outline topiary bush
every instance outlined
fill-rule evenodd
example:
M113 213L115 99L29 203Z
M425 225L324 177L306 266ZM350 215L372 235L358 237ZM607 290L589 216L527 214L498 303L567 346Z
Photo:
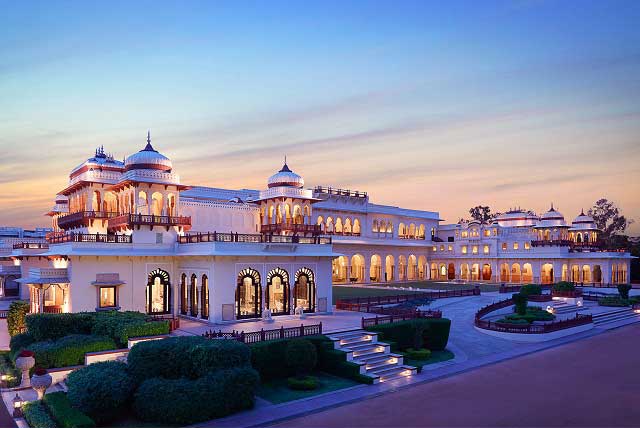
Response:
M575 287L574 283L566 281L562 281L558 282L553 285L553 290L558 291L564 292L575 291Z
M250 345L251 357L251 366L258 371L262 380L267 381L280 378L285 378L294 374L293 369L286 364L286 352L289 339L279 339L277 340L254 343Z
M34 401L26 403L23 407L24 416L28 423L31 428L58 428L56 422L54 421L46 410L43 404L39 401Z
M30 345L29 349L35 353L36 364L40 367L45 368L53 368L80 365L84 364L85 353L116 349L116 345L114 341L108 337L85 335L69 335L54 341L37 342Z
M541 295L542 293L542 289L541 285L537 284L527 284L523 286L522 285L520 292L520 294L531 295Z
M86 415L71 406L66 394L63 392L46 393L43 399L43 402L49 413L60 428L91 428L95 427L95 422Z
M90 334L96 315L92 313L65 313L59 314L40 313L36 314L29 314L26 318L27 331L31 334L36 342L48 340L55 340L71 334L81 334L85 335Z
M10 336L14 336L24 331L26 327L25 318L30 308L29 302L18 300L11 302L8 310L7 317L7 324L8 332Z
M301 339L291 339L287 345L286 352L286 362L289 367L291 367L298 377L311 373L317 364L317 352L315 346L309 340Z
M629 299L629 293L632 288L631 284L619 284L618 283L617 288L619 294L622 299Z
M421 319L397 322L368 327L366 330L379 333L384 341L391 341L396 343L393 349L397 349L402 351L414 347L414 330L416 322L424 324L425 328L423 333L424 347L433 351L440 351L445 349L448 342L450 332L451 320L444 318L426 318Z
M198 379L193 380L184 378L174 379L153 378L145 380L140 386L134 395L133 408L134 412L139 419L150 422L158 422L183 425L196 423L228 415L237 411L251 408L254 404L255 391L259 383L259 377L256 371L248 367L244 367L210 373Z
M515 306L514 310L517 314L521 315L525 315L526 313L528 300L528 296L526 294L518 293L514 294L512 298Z
M66 383L68 390L67 396L72 405L90 417L99 424L110 422L124 412L129 403L135 388L135 383L132 377L128 374L126 364L115 361L109 361L95 363L69 373Z

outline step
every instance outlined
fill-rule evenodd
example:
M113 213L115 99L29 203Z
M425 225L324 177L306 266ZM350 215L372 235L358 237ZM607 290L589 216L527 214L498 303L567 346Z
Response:
M391 379L402 377L410 376L417 373L417 369L414 367L404 365L400 366L396 366L378 369L367 373L374 374L380 376L380 381L382 382L387 381Z
M365 358L373 356L386 355L388 355L386 351L373 350L371 351L366 351L368 352L363 351L359 353L358 354L354 353L353 358L355 361L361 361L360 358Z
M404 356L399 354L393 353L388 353L382 354L378 353L368 357L358 357L358 361L367 364L372 364L380 361L384 361L390 358L395 358L399 360L403 360Z
M614 322L625 319L638 318L638 320L640 320L640 316L632 312L628 312L624 313L620 313L613 315L609 317L600 318L596 320L594 320L594 324L596 325L600 325L608 323Z
M384 367L395 367L403 365L402 360L394 357L390 357L373 363L367 363L365 366L365 371L370 372L378 369Z
M389 350L389 345L381 342L372 343L368 341L362 343L353 345L349 344L348 345L344 345L341 349L357 352L369 349L378 348L384 348L385 350Z
M332 333L328 334L328 337L332 339L339 339L337 340L346 339L367 335L371 335L376 333L371 333L364 330L356 330L352 331L344 332Z
M376 340L368 339L363 339L359 340L356 340L345 343L340 342L336 342L338 346L337 349L343 349L347 348L350 349L354 349L359 346L365 345L369 345L373 344L378 343Z
M631 309L627 307L626 307L618 309L607 312L600 313L592 315L592 317L594 320L616 314L632 312L632 309Z

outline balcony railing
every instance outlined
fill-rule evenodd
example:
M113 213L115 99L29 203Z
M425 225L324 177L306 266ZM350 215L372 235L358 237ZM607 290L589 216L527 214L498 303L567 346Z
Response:
M20 242L22 243L17 243L13 244L13 249L48 249L49 247L48 243L38 242Z
M330 187L317 186L313 189L314 193L330 194L335 195L354 197L361 198L367 198L367 192L358 191L354 191L347 189L334 188Z
M60 228L65 229L87 226L89 226L92 220L99 219L109 219L118 216L118 212L94 211L78 211L58 218L58 224Z
M322 233L324 233L328 235L345 236L361 236L361 233L359 232L349 232L341 231L343 232L330 231L326 231Z
M160 226L168 228L174 226L183 226L190 229L191 223L191 217L181 216L167 216L163 215L159 216L155 215L131 214L125 214L112 218L110 218L108 224L109 229L113 229L126 228L131 229L136 226L139 228L141 226Z
M132 242L132 235L104 234L98 234L100 233L92 234L68 233L68 234L52 236L48 238L49 243L54 244L72 242L106 243L122 243L127 244Z
M261 233L266 234L279 234L283 232L290 232L300 234L320 235L322 233L320 225L298 224L289 222L285 223L267 224L261 226Z
M218 242L258 243L307 244L332 244L331 237L317 236L305 237L303 236L256 234L223 233L214 232L208 233L189 234L178 237L178 243L182 244L195 243Z

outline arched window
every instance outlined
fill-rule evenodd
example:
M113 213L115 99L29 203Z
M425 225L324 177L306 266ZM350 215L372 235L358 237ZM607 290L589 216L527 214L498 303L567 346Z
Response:
M302 307L305 312L315 312L315 299L316 289L315 285L314 274L312 270L306 267L303 267L297 271L294 278L295 282L294 287L294 303L295 307Z
M342 220L340 217L337 217L335 223L335 233L338 234L342 234L343 231Z
M206 274L202 275L201 290L201 318L205 319L209 319L209 295L208 278Z
M171 287L169 273L161 269L154 269L148 276L148 281L146 289L146 312L149 314L166 314L170 313L170 285Z
M359 218L355 218L353 222L353 235L360 235L361 230Z
M240 271L237 278L236 301L236 314L238 319L261 317L262 314L261 301L261 293L260 276L258 272L251 268L247 268Z
M400 223L398 227L398 237L403 238L405 237L406 233L406 231L404 223Z
M393 224L390 220L387 222L386 231L388 234L392 234L393 232Z
M197 318L198 312L198 297L197 280L197 276L194 274L191 275L190 289L190 293L191 297L190 302L191 306L190 315Z
M316 224L320 226L320 228L323 232L325 231L324 218L322 216L318 216Z
M327 217L326 224L325 232L331 234L334 232L334 228L333 221L332 217Z
M379 224L377 219L374 219L373 221L372 228L372 232L377 232L379 231L379 227L378 224Z
M346 218L345 220L344 227L344 233L348 235L351 235L352 231L351 219L350 218Z
M412 239L416 237L416 228L414 223L411 223L409 226L408 230L408 234L411 239L412 237Z
M272 311L272 315L281 315L289 313L289 277L287 271L279 267L278 267L268 272L266 279L266 293L267 307Z
M188 309L188 300L187 277L185 273L181 274L180 291L180 311L182 315L187 315Z

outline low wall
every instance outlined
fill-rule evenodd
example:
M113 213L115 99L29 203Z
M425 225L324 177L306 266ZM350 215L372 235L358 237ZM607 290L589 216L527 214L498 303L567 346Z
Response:
M500 338L518 342L525 342L529 343L538 342L542 342L579 333L594 328L594 324L592 323L564 329L548 333L532 334L523 334L502 332L474 327L477 331L485 334Z
M159 335L155 336L150 336L138 337L130 338L128 341L128 348L130 349L136 344L141 342L155 340L159 340L164 339L168 337L168 335Z
M105 350L107 351L90 352L85 354L85 365L88 365L94 363L106 361L113 361L118 359L122 357L126 357L129 352L128 347L127 349Z

